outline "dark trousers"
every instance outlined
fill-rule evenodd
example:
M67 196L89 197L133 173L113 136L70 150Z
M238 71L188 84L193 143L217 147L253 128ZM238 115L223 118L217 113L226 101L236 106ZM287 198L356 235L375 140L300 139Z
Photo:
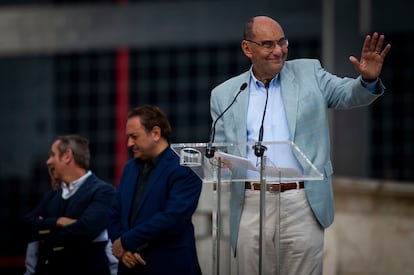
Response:
M47 249L48 248L39 248L39 257L36 269L36 275L79 275L83 274L100 275L110 275L108 260L105 251L106 242L95 242L86 244Z

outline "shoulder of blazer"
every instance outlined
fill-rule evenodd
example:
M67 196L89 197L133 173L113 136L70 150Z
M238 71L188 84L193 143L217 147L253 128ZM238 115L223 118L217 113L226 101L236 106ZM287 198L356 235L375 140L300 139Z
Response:
M131 158L133 159L128 160L126 164L124 166L123 173L128 172L132 170L137 170L137 165L135 159L136 158Z
M174 166L179 166L179 161L178 156L170 146L168 146L162 156L159 163L162 164L166 163L167 164L174 164ZM174 161L175 160L177 161Z
M114 189L114 187L113 185L109 183L104 181L96 176L96 175L92 173L86 180L88 181L86 182L92 183L93 188L103 188Z
M223 82L215 87L212 92L213 93L218 90L226 90L231 91L235 93L237 93L240 88L240 87L245 81L248 85L249 83L250 75L250 71L247 71L243 73L233 77Z
M318 59L304 58L301 58L297 59L288 60L285 62L285 66L292 66L297 67L295 66L311 65L313 66L317 64L320 64L320 62Z
M156 170L161 172L164 176L170 173L179 173L179 174L183 173L185 174L192 170L188 167L182 165L181 166L179 157L174 151L171 147L169 147L166 152L165 152L157 165Z
M316 75L317 70L322 68L320 61L316 59L307 59L301 58L303 59L297 59L286 61L282 70L280 73L282 83L286 84L287 83L291 83L295 82L295 79L299 78L299 82L304 76L309 75Z
M288 72L293 71L302 70L305 68L309 69L312 68L319 68L322 66L321 65L320 61L316 59L311 59L301 58L299 59L295 59L286 61L282 70L282 72Z

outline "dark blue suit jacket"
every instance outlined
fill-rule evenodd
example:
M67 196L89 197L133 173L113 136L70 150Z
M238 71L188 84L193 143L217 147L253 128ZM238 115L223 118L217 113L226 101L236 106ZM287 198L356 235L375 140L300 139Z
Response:
M108 261L105 252L106 241L96 242L92 242L98 235L108 227L109 219L109 207L113 198L115 190L113 186L102 181L92 174L86 180L73 196L66 200L62 200L62 190L50 191L46 193L40 204L32 211L24 217L31 240L40 240L39 254L37 268L37 274L85 274L85 272L91 272L97 274L109 274ZM56 227L56 220L62 216L77 219L77 222L63 228ZM44 219L39 219L40 215Z
M119 263L119 274L201 274L198 262L195 244L194 228L191 219L196 209L203 184L196 174L192 172L190 168L181 166L178 157L171 148L167 148L154 169L139 203L136 217L132 226L127 223L134 195L134 191L139 172L135 159L129 161L125 166L111 209L111 224L109 230L112 241L120 237L125 249L131 251L139 251L146 262L146 266L137 265L132 271Z

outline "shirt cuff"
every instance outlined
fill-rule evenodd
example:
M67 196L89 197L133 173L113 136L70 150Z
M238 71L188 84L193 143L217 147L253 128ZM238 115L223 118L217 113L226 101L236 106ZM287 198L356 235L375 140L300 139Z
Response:
M378 82L378 80L379 82L378 77L375 81L369 82L364 81L361 77L361 82L362 86L368 90L369 92L373 93L377 92L375 90Z

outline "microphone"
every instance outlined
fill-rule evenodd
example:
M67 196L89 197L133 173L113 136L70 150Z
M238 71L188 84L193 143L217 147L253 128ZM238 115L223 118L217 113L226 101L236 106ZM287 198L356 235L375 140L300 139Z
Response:
M240 87L238 92L231 103L227 106L225 110L218 116L214 122L212 127L210 130L210 135L209 142L206 149L205 155L207 158L211 158L213 157L215 152L215 148L213 146L212 148L212 143L214 143L215 135L215 127L217 122L227 111L235 102L238 96L242 91L246 89L247 85L247 84L245 81Z
M254 154L258 157L262 157L264 154L265 150L267 150L267 147L263 145L262 146L263 137L263 133L264 121L267 107L268 97L269 81L266 81L264 85L265 85L266 91L266 97L261 124L259 131L259 135L258 140L253 147L254 151Z

